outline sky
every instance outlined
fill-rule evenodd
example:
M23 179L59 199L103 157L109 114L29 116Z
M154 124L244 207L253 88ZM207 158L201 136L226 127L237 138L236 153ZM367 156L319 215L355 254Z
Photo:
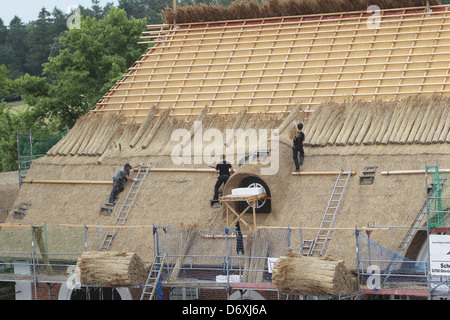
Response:
M9 23L16 14L21 19L24 24L32 20L36 20L41 9L45 7L47 11L52 12L55 6L64 12L70 12L69 7L81 5L84 7L88 8L92 6L92 0L0 0L0 17L3 21L5 25L9 25ZM112 2L114 5L118 5L118 0L100 0L99 6L104 7L108 2Z

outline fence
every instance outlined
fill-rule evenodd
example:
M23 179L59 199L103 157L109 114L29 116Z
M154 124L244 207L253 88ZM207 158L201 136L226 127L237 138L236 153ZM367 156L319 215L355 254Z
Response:
M49 282L65 282L68 277L68 269L76 264L78 258L85 249L86 228L69 228L38 226L24 226L20 227L3 227L0 233L0 281L17 280L34 280L38 279Z
M263 230L252 232L242 232L233 227L206 231L184 229L168 226L160 226L151 228L129 228L119 231L125 233L122 242L117 242L116 249L124 251L136 251L136 245L133 238L142 236L141 232L149 235L149 230L153 230L153 244L154 256L167 254L167 266L165 270L167 281L198 282L212 281L218 283L242 282L249 283L271 283L271 278L269 258L277 258L286 253L290 245L291 229ZM84 251L98 251L107 228L103 226L94 227L32 226L3 227L0 231L0 281L7 281L13 279L36 280L43 282L65 282L78 259ZM148 242L140 245L138 251L151 250L151 240L147 235Z
M217 284L246 283L269 284L271 280L271 265L270 258L276 258L287 253L290 245L291 232L289 229L261 230L253 232L242 232L237 228L225 228L207 231L187 230L169 226L154 228L155 254L158 256L167 255L164 281L179 281L195 283L213 282Z

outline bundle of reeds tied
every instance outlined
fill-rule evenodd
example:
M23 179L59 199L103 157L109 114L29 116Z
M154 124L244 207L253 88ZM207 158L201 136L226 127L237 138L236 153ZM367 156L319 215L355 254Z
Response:
M376 5L382 9L387 9L411 7L419 7L429 5L440 5L440 0L269 0L262 2L255 0L244 1L236 1L225 7L215 4L190 5L177 7L175 12L173 8L167 7L163 10L162 15L164 21L169 24L174 23L188 23L231 20L247 19L303 15L332 13L358 11L365 11L370 5Z
M346 268L342 260L338 261L334 260L312 257L306 257L302 255L290 252L284 256L280 257L274 265L272 277L273 283L281 292L294 294L309 295L326 295L335 296L351 294L357 291L357 279L350 270Z
M80 272L80 280L82 284L89 285L121 287L126 287L144 284L150 269L140 258L136 253L112 252L84 252L80 258L78 259L77 266Z

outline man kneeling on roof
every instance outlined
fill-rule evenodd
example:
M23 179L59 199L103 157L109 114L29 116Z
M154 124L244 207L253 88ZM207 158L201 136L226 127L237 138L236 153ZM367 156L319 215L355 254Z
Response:
M118 196L124 189L124 183L127 181L132 181L132 182L136 181L135 179L130 177L130 170L143 165L143 163L142 163L138 165L132 166L128 163L126 163L123 168L121 168L118 172L113 178L113 186L112 191L111 191L109 200L106 204L113 205L114 205L118 198Z

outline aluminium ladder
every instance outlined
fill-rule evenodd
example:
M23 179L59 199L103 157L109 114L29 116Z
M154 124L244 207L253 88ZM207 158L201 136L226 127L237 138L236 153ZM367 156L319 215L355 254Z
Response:
M337 214L339 208L346 188L349 180L352 174L352 170L345 172L341 169L337 178L331 195L324 215L321 222L320 228L331 228L333 224ZM305 240L300 251L300 253L307 256L311 256L315 253L318 252L320 256L322 256L330 235L331 230L319 230L314 240ZM309 245L305 245L306 242Z
M115 220L114 224L118 224L119 221L123 226L127 220L127 219L141 187L151 167L150 163L147 167L140 166L140 167L133 183L131 187ZM117 232L115 229L113 232L107 231L100 246L99 251L108 251Z
M100 251L108 251L111 244L117 232L115 231L112 232L108 231L107 231L100 246L99 252Z
M130 188L128 193L116 218L114 224L118 224L119 221L123 225L126 223L127 219L136 199L138 193L151 167L151 163L145 167L139 167L139 170L135 178L135 180ZM145 172L143 169L145 168Z
M161 279L162 273L167 255L166 253L163 257L155 256L154 260L151 267L144 287L141 296L140 300L145 300L146 297L148 297L148 300L153 300L154 295L156 291L158 285Z

